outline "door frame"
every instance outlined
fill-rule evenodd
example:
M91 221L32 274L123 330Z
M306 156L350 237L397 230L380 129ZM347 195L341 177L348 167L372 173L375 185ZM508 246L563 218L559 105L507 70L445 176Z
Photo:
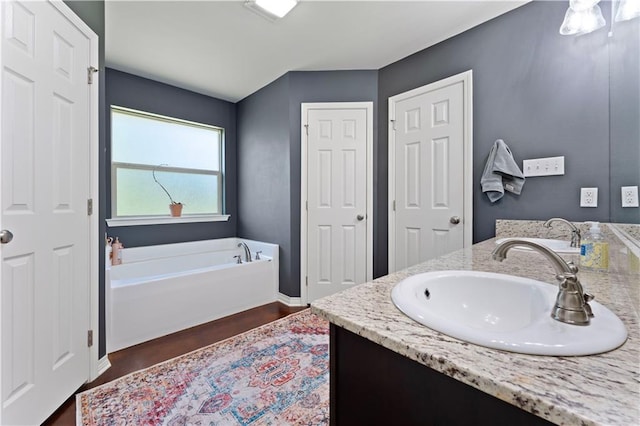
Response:
M308 227L307 212L308 190L307 186L308 180L308 136L306 132L307 126L306 116L309 110L318 109L364 109L366 113L366 127L367 131L366 146L366 194L367 198L366 209L366 281L372 280L373 272L373 102L369 101L361 102L304 103L301 104L301 198L300 213L301 217L300 250L300 272L301 304L308 305L308 289L307 276L308 270L307 257Z
M473 106L472 69L458 74L388 98L388 211L388 273L395 272L395 236L396 217L394 202L396 198L395 187L396 182L395 151L396 144L394 126L395 119L396 103L414 97L461 82L463 83L463 168L464 172L463 181L464 188L463 193L463 247L472 246L473 217Z
M65 10L64 14L90 39L90 58L91 66L98 70L98 74L94 74L93 82L90 86L89 94L90 144L90 198L92 202L92 212L90 216L89 249L90 262L89 305L89 326L93 333L93 344L90 348L90 362L88 374L88 382L93 381L111 366L109 362L107 354L101 359L99 351L100 333L99 307L100 303L100 288L99 284L101 272L104 276L104 269L100 268L101 247L105 246L100 234L100 173L100 164L99 160L100 144L99 132L100 126L100 74L105 70L100 68L99 57L99 36L68 7L64 4ZM56 6L64 2L56 0Z
M90 182L88 198L92 200L92 213L89 219L89 298L87 302L89 306L88 330L93 330L93 343L89 350L90 363L87 367L87 381L92 381L110 367L107 354L103 359L99 359L99 344L100 338L99 315L99 302L100 252L99 248L102 240L99 234L99 214L100 210L99 199L99 95L100 78L96 78L98 74L93 73L93 83L89 85L89 142L90 147L89 152L89 178ZM48 0L58 11L74 25L88 38L90 43L89 65L99 70L99 36L61 0Z

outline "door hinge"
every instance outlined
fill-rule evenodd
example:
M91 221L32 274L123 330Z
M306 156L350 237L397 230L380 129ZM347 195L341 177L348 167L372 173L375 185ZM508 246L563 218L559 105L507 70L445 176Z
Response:
M308 201L309 200L305 201L305 208L307 212L308 210Z
M93 214L93 201L92 199L88 199L87 202L87 215L89 215L89 216Z
M395 132L396 128L396 121L395 119L391 119L390 121L392 126L392 128Z
M305 284L308 288L309 283L308 285L308 276L306 276L305 279Z
M306 124L304 125L306 134L308 137L309 131L309 124Z
M91 66L87 68L87 78L88 84L93 84L93 74L99 71L98 69L92 66Z
M88 347L92 347L93 345L93 330L88 330L87 339L87 343Z
M396 211L396 200L393 200L392 209L394 211Z

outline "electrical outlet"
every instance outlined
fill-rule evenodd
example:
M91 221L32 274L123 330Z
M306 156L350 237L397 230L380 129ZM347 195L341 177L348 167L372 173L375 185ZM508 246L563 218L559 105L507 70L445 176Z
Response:
M638 190L638 186L622 186L621 189L622 203L622 207L639 207Z
M523 173L525 177L545 176L556 175L564 175L564 156L557 157L552 157L532 159L523 160Z
M598 188L597 187L593 188L581 188L580 207L597 207L598 193Z

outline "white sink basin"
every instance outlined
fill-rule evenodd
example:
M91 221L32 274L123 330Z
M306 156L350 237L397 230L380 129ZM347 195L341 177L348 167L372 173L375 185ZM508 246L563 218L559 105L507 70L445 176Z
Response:
M517 238L518 240L523 240L532 242L537 243L546 247L558 253L579 254L580 250L579 247L570 247L570 241L536 238ZM507 240L516 239L516 238L503 238L495 240L497 245ZM514 247L514 249L523 250L533 250L526 247Z
M594 316L588 326L566 324L551 318L550 314L555 302L557 285L508 275L475 271L438 271L420 274L404 279L393 288L391 297L394 303L403 313L418 322L432 329L464 341L487 347L526 354L562 356L590 355L612 350L623 344L627 337L626 328L619 318L604 306L594 301L590 302Z

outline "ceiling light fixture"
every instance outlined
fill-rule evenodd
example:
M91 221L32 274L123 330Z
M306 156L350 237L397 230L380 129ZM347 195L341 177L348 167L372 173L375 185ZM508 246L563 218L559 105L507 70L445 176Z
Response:
M248 0L243 4L251 10L272 21L282 18L290 12L297 4L299 0Z

